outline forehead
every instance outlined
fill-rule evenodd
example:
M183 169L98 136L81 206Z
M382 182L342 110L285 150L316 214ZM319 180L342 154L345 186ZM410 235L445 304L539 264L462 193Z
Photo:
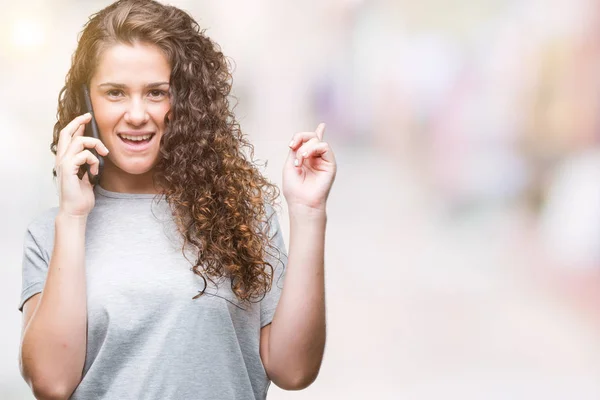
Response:
M136 43L131 45L119 43L109 46L100 53L97 66L91 81L101 83L107 81L132 85L158 81L169 81L171 70L168 60L163 53L157 46L141 43Z

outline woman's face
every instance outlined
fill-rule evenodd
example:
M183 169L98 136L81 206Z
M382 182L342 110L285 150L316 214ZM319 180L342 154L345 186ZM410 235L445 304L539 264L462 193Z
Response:
M90 94L95 116L100 132L101 141L106 145L110 152L105 161L103 179L122 181L132 179L129 175L138 175L148 173L157 162L160 142L165 129L164 118L170 107L169 88L171 68L168 61L158 47L140 43L134 45L118 44L110 47L102 52L95 72L90 81Z

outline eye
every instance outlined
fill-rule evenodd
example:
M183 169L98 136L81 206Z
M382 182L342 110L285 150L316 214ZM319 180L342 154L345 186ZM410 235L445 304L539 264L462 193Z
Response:
M118 97L122 94L122 90L116 89L112 89L110 90L109 90L105 93L110 97Z
M150 97L157 98L161 98L167 95L167 92L163 90L155 89L154 89L149 92Z

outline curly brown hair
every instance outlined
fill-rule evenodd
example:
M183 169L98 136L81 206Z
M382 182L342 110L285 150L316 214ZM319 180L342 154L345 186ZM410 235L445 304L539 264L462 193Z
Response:
M170 87L171 107L165 119L166 130L161 139L159 159L154 169L154 179L171 208L175 222L184 239L182 253L189 244L197 255L192 270L204 280L205 286L195 298L203 294L207 281L229 277L232 291L240 301L250 301L264 297L272 285L273 267L266 255L275 256L267 249L277 249L269 236L270 219L276 214L268 212L267 204L275 208L280 189L262 175L253 161L254 148L244 136L229 104L231 85L230 65L217 44L207 37L193 18L183 10L148 0L120 0L92 15L81 33L64 86L58 95L58 109L51 150L55 155L60 131L75 117L85 112L85 107L78 93L82 84L89 84L102 51L114 44L148 43L156 46L166 55L171 67Z

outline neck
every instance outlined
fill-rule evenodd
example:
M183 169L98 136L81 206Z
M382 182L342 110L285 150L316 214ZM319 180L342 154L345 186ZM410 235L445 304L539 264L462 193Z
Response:
M152 168L151 170L141 174L132 174L124 171L112 163L106 161L105 157L105 163L102 175L99 183L102 188L108 191L121 193L142 194L155 194L159 193L159 187L154 183L153 178L154 174Z

